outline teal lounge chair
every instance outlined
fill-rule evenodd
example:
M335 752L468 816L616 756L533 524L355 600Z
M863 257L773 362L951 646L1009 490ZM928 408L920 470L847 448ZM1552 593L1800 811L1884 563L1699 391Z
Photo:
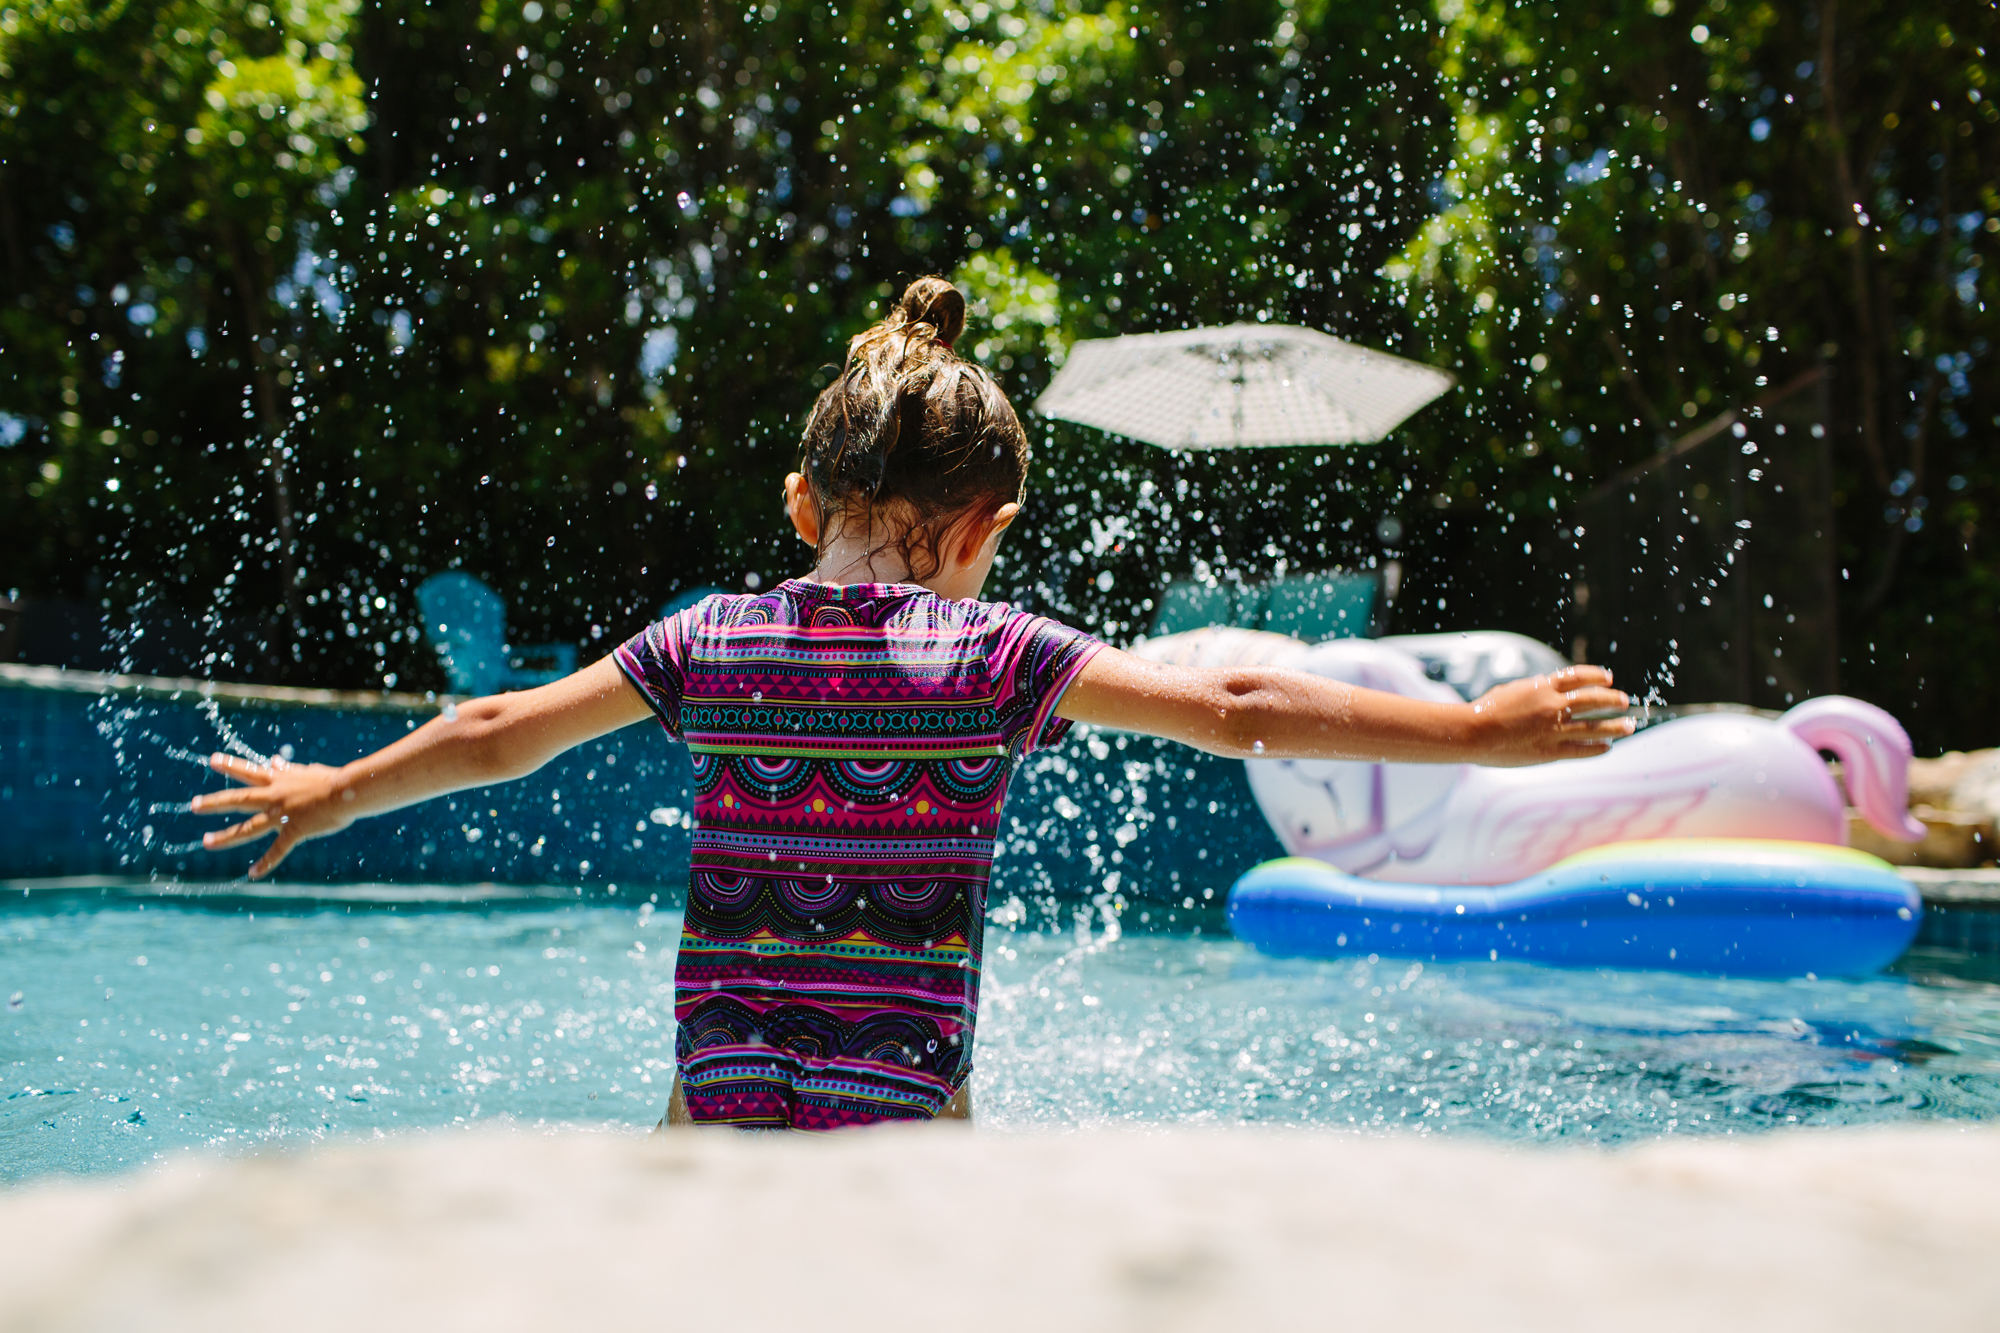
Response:
M663 620L681 611L691 607L710 596L717 595L726 595L726 590L712 585L702 585L679 593L661 606L656 619Z
M1150 633L1159 636L1218 625L1269 630L1312 642L1333 638L1370 636L1378 585L1378 577L1371 573L1329 572L1288 577L1238 588L1219 583L1212 586L1188 580L1173 582L1164 593Z
M576 664L576 647L564 644L514 648L507 643L505 603L500 596L474 576L458 570L433 575L418 587L416 594L430 642L439 655L454 693L477 696L544 684L574 672Z
M1378 588L1376 575L1331 572L1281 578L1265 584L1261 627L1308 641L1369 636Z

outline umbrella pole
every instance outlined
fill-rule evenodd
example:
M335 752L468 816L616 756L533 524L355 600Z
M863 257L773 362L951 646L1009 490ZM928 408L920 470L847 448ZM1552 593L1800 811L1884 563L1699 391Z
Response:
M1232 416L1233 438L1233 448L1241 450L1243 440L1244 412L1243 402L1246 380L1243 368L1242 357L1234 358L1235 373L1233 377L1234 394Z

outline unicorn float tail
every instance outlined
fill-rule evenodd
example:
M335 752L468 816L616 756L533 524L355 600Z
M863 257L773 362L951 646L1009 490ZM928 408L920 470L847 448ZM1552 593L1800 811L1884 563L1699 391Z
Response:
M1890 714L1865 702L1845 696L1825 696L1798 705L1779 718L1777 724L1817 750L1832 752L1841 762L1849 800L1872 826L1885 836L1904 841L1920 841L1926 828L1909 814L1907 779L1913 748L1906 732Z

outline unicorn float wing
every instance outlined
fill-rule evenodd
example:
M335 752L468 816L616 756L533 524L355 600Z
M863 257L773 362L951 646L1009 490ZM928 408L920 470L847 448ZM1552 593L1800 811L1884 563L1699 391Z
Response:
M1781 839L1839 845L1845 842L1844 800L1818 750L1840 756L1855 806L1887 836L1913 840L1922 832L1905 811L1909 739L1890 715L1861 701L1836 696L1809 701L1774 721L1750 714L1716 713L1673 720L1617 744L1607 755L1525 768L1376 764L1343 761L1249 760L1245 771L1261 809L1286 850L1373 879L1434 884L1499 884L1534 874L1581 850L1631 839L1715 837ZM1448 701L1461 697L1431 674L1453 675L1391 641L1337 640L1313 646L1266 632L1218 628L1146 641L1133 651L1152 660L1199 666L1275 665L1412 697ZM1520 651L1520 664L1544 670L1554 651L1535 644L1536 653ZM1414 643L1437 654L1439 644Z

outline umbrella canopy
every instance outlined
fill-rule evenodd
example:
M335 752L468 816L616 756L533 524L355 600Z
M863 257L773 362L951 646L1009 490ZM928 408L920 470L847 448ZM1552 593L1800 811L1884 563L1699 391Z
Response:
M1454 384L1453 377L1434 368L1351 344L1310 329L1282 325L1242 324L1079 342L1035 408L1041 413L1169 448L1199 449L1373 443Z

